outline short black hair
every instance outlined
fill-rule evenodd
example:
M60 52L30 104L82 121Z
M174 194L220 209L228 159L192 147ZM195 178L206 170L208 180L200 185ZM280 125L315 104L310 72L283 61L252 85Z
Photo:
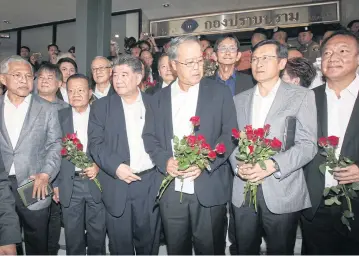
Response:
M272 38L273 38L276 33L280 33L281 32L285 33L285 42L289 41L288 40L288 34L285 30L281 29L279 29L279 30L273 33Z
M60 69L60 65L63 63L70 63L75 67L75 71L77 74L78 68L76 62L72 59L67 57L65 58L61 58L57 63L57 64Z
M27 49L30 53L30 48L27 46L21 46L20 50L21 49Z
M141 50L139 56L140 58L142 54L142 53L147 52L149 52L153 58L153 55L151 51L146 49L147 50Z
M333 33L323 41L321 47L321 51L323 51L323 50L328 42L328 41L337 36L345 36L351 38L353 38L356 42L357 46L357 50L359 53L359 39L353 32L346 30L340 30L333 32Z
M74 74L69 77L66 84L67 84L71 81L69 80L78 79L82 79L86 80L88 84L88 88L91 89L91 85L89 77L83 74L79 73L75 74Z
M158 59L157 64L159 70L159 66L161 61L164 57L169 57L167 53L163 53Z
M214 48L214 52L217 52L218 51L218 47L222 41L223 42L226 38L234 40L237 46L238 52L240 48L240 43L237 37L233 35L228 35L226 36L220 37L215 43L215 44L213 48Z
M348 23L347 28L351 29L351 28L354 24L355 23L359 23L359 20L353 20Z
M50 47L55 46L57 49L58 51L59 49L58 45L57 45L53 43L51 45L50 43L47 47L47 48L49 52Z
M68 52L72 52L72 50L75 54L75 46L73 46L69 48Z
M296 77L300 78L300 85L306 88L308 88L312 83L316 76L317 75L316 70L313 65L309 60L305 58L297 57L298 58L293 58L287 61L287 63L285 69L290 78L296 78Z
M252 36L255 34L260 34L264 35L266 39L268 38L268 34L267 30L266 30L263 28L256 28L253 32Z
M56 80L61 81L63 81L63 76L61 71L57 65L51 63L45 62L46 63L42 64L37 72L38 75L38 77L41 72L46 71L50 72L55 73Z
M276 53L278 58L283 59L287 59L288 57L288 51L287 47L281 44L275 40L271 40L273 39L269 40L265 40L258 43L252 48L252 53L253 53L260 47L266 45L275 45L276 47Z

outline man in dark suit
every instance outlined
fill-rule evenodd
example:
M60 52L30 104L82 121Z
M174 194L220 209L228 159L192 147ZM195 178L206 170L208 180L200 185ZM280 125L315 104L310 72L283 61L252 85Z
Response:
M92 62L91 66L91 70L94 83L92 90L93 92L93 99L96 100L111 94L115 93L115 92L111 83L112 67L111 62L106 58L102 56L96 56Z
M60 149L61 151L61 130L58 119L58 115L56 107L47 101L34 94L30 94L33 88L33 76L31 64L25 60L18 56L12 56L1 62L1 69L0 82L5 85L8 89L5 95L0 97L0 138L1 150L6 170L9 174L9 178L11 182L11 188L16 201L16 209L24 230L24 235L26 254L39 254L43 255L48 253L48 233L49 207L51 203L51 199L46 192L48 184L52 182L57 175L60 168L61 160ZM37 202L27 207L26 208L17 191L18 187L27 183L31 180L34 180L34 185L33 198L38 198Z
M65 158L63 158L60 171L53 185L55 193L53 201L60 202L63 215L63 219L65 231L66 247L67 254L74 255L85 255L87 246L87 254L91 255L102 254L104 250L106 232L105 221L105 209L101 200L101 192L93 180L97 176L99 169L96 164L84 170L78 168ZM70 77L67 82L67 90L71 107L63 109L59 111L59 117L63 138L68 134L76 133L78 138L83 146L85 153L87 148L88 140L87 132L90 109L89 102L92 95L92 91L89 84L89 79L85 76L81 74L75 74ZM86 245L85 230L87 230L87 243Z
M359 201L357 197L351 200L355 220L349 219L351 231L341 222L342 213L348 208L346 201L342 199L342 205L325 206L323 192L325 188L359 181L359 139L358 135L359 125L358 117L359 113L359 79L356 73L359 63L359 39L349 31L336 31L322 43L322 64L321 69L327 83L314 89L316 99L318 130L318 137L339 136L339 143L335 153L353 160L354 164L336 171L333 176L327 171L324 176L319 170L319 165L326 161L320 150L313 161L308 164L304 170L312 204L312 207L303 212L302 221L303 241L302 254L335 254L340 255L359 254L359 223L358 219L359 213Z
M16 255L16 244L17 244L22 242L19 221L18 216L15 210L15 200L11 192L10 185L8 178L8 173L6 172L3 160L0 153L0 227L1 225L0 234L0 255Z
M242 72L236 71L236 63L240 60L241 54L239 50L240 44L238 40L235 36L227 36L218 39L215 44L214 49L215 55L215 59L218 63L218 69L214 76L210 77L216 81L224 84L229 87L231 91L233 96L245 91L254 87L254 81L252 76Z
M159 91L154 97L156 101L146 115L146 123L143 135L146 150L150 155L160 172L175 177L184 175L187 189L183 194L183 200L180 204L180 192L175 187L176 180L170 184L160 201L160 208L167 244L167 253L182 255L188 254L192 255L192 243L196 254L225 254L225 233L227 224L225 220L226 212L226 205L230 198L230 184L232 176L228 167L227 159L234 147L231 138L231 129L237 126L234 104L230 90L222 84L217 84L213 79L203 78L203 57L199 41L196 37L184 36L172 40L168 53L173 67L179 78L169 86ZM213 149L217 143L224 143L227 149L226 153L222 157L218 157L210 166L210 170L200 170L197 166L192 166L183 172L178 171L178 163L174 158L171 144L174 134L180 138L191 133L190 118L195 115L200 117L200 123L199 130L195 133L204 135Z
M106 223L109 239L110 253L114 255L123 254L158 254L159 246L159 210L154 208L156 195L161 182L161 176L154 166L153 162L145 151L142 138L142 132L145 121L145 116L152 96L141 93L138 87L142 79L142 69L141 62L138 58L128 55L119 57L119 63L113 67L113 83L116 94L95 101L91 108L88 131L89 137L89 152L96 163L100 168L103 175L99 176L103 189L102 195L104 204L107 210L106 217Z

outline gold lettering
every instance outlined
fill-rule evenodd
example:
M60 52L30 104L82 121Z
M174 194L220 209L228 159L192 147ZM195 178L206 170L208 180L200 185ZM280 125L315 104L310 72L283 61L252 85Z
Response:
M211 30L212 28L212 22L210 21L206 21L205 24L205 29L207 30Z

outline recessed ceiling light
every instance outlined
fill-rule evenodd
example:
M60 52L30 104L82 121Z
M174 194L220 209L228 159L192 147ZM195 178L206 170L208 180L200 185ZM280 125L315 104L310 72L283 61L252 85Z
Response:
M115 38L119 38L119 34L115 34Z
M9 24L10 24L10 21L8 20L3 20L4 23Z
M168 7L171 5L169 3L165 3L164 5L163 3L163 7L167 8Z

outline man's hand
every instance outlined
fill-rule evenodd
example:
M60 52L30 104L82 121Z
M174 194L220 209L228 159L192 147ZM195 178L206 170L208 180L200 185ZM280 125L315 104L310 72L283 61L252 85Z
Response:
M53 200L58 204L60 202L59 197L59 188L58 187L54 187L53 190L54 191Z
M192 181L199 177L202 171L196 166L192 166L190 167L184 171L181 172L184 173L183 178L186 178L191 177L190 181Z
M357 182L359 182L359 169L357 165L354 164L344 168L340 168L339 170L334 170L334 178L339 181L339 184L347 184Z
M237 166L238 172L237 170L237 175L244 180L247 180L247 176L246 172L247 174L253 167L253 165L251 164L245 164L244 162L240 161L237 162Z
M16 249L16 245L15 244L12 244L8 245L0 246L0 255L16 255L17 253Z
M84 175L85 175L91 180L95 179L99 172L99 168L94 162L92 166L87 168L83 171Z
M141 179L140 177L134 174L133 174L132 170L129 165L124 164L120 164L120 165L116 171L116 174L119 179L124 181L128 184L135 181L140 181Z
M45 173L40 173L38 174L37 174L30 176L30 179L34 180L34 185L32 197L35 198L35 197L38 199L45 199L48 194L47 185L48 187L49 179L49 175Z
M271 160L265 160L264 162L266 166L266 170L263 170L258 163L252 168L248 168L242 171L241 171L244 178L245 179L251 182L257 182L263 180L264 178L269 176L273 174L276 170L274 167L275 165L273 161Z
M167 173L173 177L181 176L182 174L182 173L178 171L178 161L176 160L172 157L167 161L167 164L166 169Z

